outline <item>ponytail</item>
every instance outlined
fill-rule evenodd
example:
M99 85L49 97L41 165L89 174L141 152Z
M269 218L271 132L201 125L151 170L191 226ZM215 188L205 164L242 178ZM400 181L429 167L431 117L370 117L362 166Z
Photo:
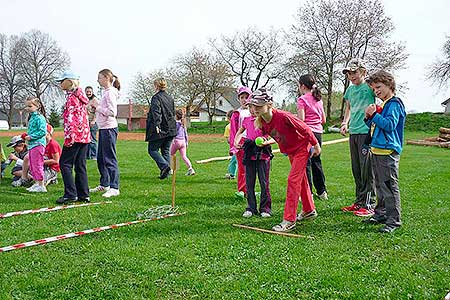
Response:
M119 80L117 76L115 75L113 75L113 86L118 90L120 90L121 85Z
M112 83L113 87L114 87L118 90L120 90L120 82L117 76L113 74L113 73L111 70L107 69L102 69L99 73L108 78L111 83Z
M314 97L316 101L320 101L322 99L322 95L320 89L316 86L318 85L314 84L311 91L312 92L312 96Z
M316 101L318 101L322 100L322 96L321 92L316 83L316 81L312 74L306 74L304 75L303 75L299 78L299 82L300 86L302 84L311 90L312 95Z

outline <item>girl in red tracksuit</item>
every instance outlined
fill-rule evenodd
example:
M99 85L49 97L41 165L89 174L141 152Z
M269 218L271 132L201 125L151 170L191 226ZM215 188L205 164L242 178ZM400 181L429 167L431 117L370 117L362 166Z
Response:
M79 86L79 77L71 72L65 72L58 81L62 90L66 92L66 101L63 114L64 134L64 143L59 163L62 177L64 184L64 195L55 201L59 204L65 204L76 201L89 202L89 195L88 178L86 168L86 156L90 141L90 129L88 121L87 108L88 100L83 91ZM75 172L75 180L72 174L73 168Z
M234 111L231 117L230 122L230 137L229 135L230 153L235 154L238 164L238 176L237 180L238 190L235 195L239 198L244 198L247 193L246 184L245 167L243 163L244 156L244 152L243 148L238 148L234 147L234 143L236 134L241 127L243 120L247 117L251 115L247 107L247 102L251 95L251 89L243 86L237 90L237 95L241 105L241 107ZM244 133L239 144L240 146L244 143L246 136L244 131Z
M300 221L303 220L316 217L317 214L310 190L306 173L306 166L310 156L316 156L320 154L321 150L319 143L309 127L299 119L290 113L272 108L273 98L265 88L261 88L253 93L249 103L257 118L255 122L256 127L260 128L263 134L269 134L278 144L281 152L288 155L291 164L291 168L288 179L287 193L285 205L283 221L279 224L273 227L273 230L281 232L289 231L295 228L296 220ZM301 198L302 204L302 212L297 215L297 209L299 198ZM260 146L264 146L271 143L271 141L266 141Z

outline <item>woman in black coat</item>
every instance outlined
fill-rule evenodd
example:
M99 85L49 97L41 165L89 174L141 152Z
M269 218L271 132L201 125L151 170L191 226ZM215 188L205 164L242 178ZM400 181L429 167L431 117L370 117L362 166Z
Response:
M158 78L154 82L156 93L152 98L149 111L147 117L146 136L146 140L148 143L148 152L150 156L156 163L160 171L159 179L164 179L170 174L170 146L173 139L176 135L175 106L173 98L166 93L167 84L166 80L162 78Z

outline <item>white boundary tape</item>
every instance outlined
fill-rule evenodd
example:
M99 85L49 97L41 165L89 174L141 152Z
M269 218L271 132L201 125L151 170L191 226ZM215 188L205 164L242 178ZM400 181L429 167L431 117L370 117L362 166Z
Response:
M59 210L75 208L82 207L98 205L107 204L113 203L110 201L105 201L103 202L87 203L79 204L67 205L51 207L48 207L36 209L27 210L12 212L10 212L3 214L0 213L0 219L10 217L29 214L34 214L38 213L55 211Z
M199 160L195 162L198 164L203 164L216 161L220 161L227 160L231 159L231 156L225 156L221 157L214 157L202 160ZM328 141L322 143L322 146L327 145L329 145L344 142L346 142L350 139L347 137L345 138L344 138ZM272 152L273 154L278 153L280 153L280 150L278 149L274 149Z
M84 235L88 234L117 228L134 224L157 220L177 216L184 215L184 213L176 213L174 214L169 214L153 218L147 219L138 220L106 226L89 229L87 230L60 235L47 238L31 241L17 244L0 248L0 253L18 249L20 249L37 245L41 245L56 241Z

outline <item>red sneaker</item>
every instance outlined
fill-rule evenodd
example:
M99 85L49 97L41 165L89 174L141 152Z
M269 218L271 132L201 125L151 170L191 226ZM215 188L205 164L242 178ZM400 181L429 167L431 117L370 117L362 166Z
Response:
M354 210L354 214L359 217L370 217L374 215L374 210L372 209L361 208L355 211Z
M351 204L353 205L342 207L344 208L341 208L342 211L347 212L353 212L358 210L359 208L359 206L355 204Z

